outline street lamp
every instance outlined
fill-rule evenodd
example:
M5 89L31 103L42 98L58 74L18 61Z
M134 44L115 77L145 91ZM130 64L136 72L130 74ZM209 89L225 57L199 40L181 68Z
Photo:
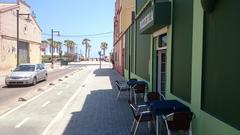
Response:
M98 52L99 55L100 67L101 70L101 54L102 56L101 51Z
M17 51L17 67L19 64L19 46L18 48L19 42L19 17L20 15L25 16L27 16L27 20L26 18L27 21L31 21L30 16L30 14L28 13L19 13L19 10L17 10L17 45L16 49Z
M51 31L51 38L52 36L51 40L52 38L51 47L51 68L53 69L54 68L53 63L54 65L53 60L53 40L54 42L53 38L53 34L56 33L57 33L58 37L60 35L60 31L54 31L52 28Z

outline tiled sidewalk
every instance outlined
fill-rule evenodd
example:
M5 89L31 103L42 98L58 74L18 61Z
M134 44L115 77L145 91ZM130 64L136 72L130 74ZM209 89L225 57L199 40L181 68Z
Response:
M56 123L59 123L51 128L50 133L56 135L62 134L67 135L129 135L132 122L133 122L133 115L130 109L127 101L128 99L128 93L122 93L117 101L116 98L118 92L114 88L114 81L123 79L116 71L110 68L94 69L93 73L88 80L88 82L81 92L78 96L77 100L75 100L63 115L63 118ZM146 124L140 124L137 134L142 135L150 134Z

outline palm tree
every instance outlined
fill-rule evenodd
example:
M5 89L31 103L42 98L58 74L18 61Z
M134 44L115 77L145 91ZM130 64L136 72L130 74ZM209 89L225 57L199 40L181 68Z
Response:
M87 38L85 38L84 40L83 38L82 45L85 45L85 58L87 58L87 52L89 47L89 43L91 40Z
M74 49L76 44L74 41L70 40L65 40L64 43L67 47L67 53L74 53Z
M57 52L60 53L62 42L58 41L56 42L57 46Z
M103 51L103 56L105 56L105 50L107 50L108 44L105 42L101 42L101 46L100 47Z
M53 41L53 51L59 53L60 47L61 49L61 44L63 44L59 41Z
M90 51L92 46L91 46L89 43L87 47L88 53L88 59L90 56Z

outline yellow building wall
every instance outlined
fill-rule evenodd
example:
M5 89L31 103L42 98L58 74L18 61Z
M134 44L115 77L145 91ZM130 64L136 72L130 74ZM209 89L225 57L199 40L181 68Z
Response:
M120 33L121 33L125 32L130 25L131 25L132 21L132 12L135 11L135 0L122 0L121 4L122 6L122 10L120 16L121 20L120 21Z
M41 53L41 52L39 48L41 46L38 44L30 44L29 47L30 47L29 50L30 59L30 63L41 63L41 58L42 60Z
M1 13L0 16L0 74L5 74L11 70L12 69L16 67L17 63L17 22L16 9L15 9L5 12ZM27 16L20 16L19 19L19 41L26 42L29 44L29 51L30 63L40 63L41 61L41 54L40 50L41 38L41 30L35 20L31 15L30 17L31 21L30 22L26 21ZM20 6L19 13L31 13L31 11L28 6L25 5L20 2Z
M9 72L10 70L16 66L16 41L12 40L5 39L1 38L0 41L0 75L6 73L4 72Z

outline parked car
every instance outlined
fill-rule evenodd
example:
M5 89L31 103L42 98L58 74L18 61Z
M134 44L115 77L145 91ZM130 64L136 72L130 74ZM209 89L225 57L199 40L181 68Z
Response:
M38 82L43 80L47 80L47 78L48 74L46 69L43 64L20 64L20 65L15 68L17 69L12 70L5 78L5 83L7 86L14 85L25 85L30 84L34 85Z

